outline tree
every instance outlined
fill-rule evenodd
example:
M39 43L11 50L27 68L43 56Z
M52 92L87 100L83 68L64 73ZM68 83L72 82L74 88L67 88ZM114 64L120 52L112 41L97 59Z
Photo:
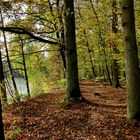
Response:
M1 48L0 50L0 84L1 98L3 103L6 103L7 101L6 87L5 85L4 78L3 66L2 59Z
M1 99L0 100L0 136L1 140L5 140L4 134L3 121L2 116L2 112Z
M114 54L113 54L114 56L112 60L112 64L113 78L113 86L116 88L120 87L119 78L119 69L118 62L116 58L116 54L118 53L117 45L117 41L115 39L113 42L112 40L111 48L112 46L112 50ZM114 0L112 2L112 33L114 33L116 35L118 31L117 27L118 25L117 21L118 22L117 7L117 2L118 1Z
M5 31L2 31L3 34L4 44L6 52L7 63L8 63L10 73L13 84L14 90L15 90L16 100L19 101L20 101L20 98L16 83L15 81L13 72L10 60L9 55L7 42L6 37ZM4 23L3 18L2 11L0 11L0 14L2 27L4 27Z
M134 1L132 0L123 0L122 3L122 24L124 31L125 49L125 67L126 75L127 93L127 117L128 121L140 121L140 74L138 56L138 50L136 40L135 24L134 5Z
M22 53L22 61L24 69L24 73L26 82L27 92L29 99L31 97L30 92L29 82L28 77L27 70L26 61L24 49L24 43L22 38L19 34L20 44L20 45Z
M110 73L108 65L108 62L106 48L106 43L104 38L102 34L100 33L102 33L101 24L100 19L99 21L100 17L99 19L99 14L97 12L94 7L93 1L91 0L90 1L91 7L94 14L95 14L95 18L98 24L99 25L97 25L99 29L98 30L98 36L101 44L100 45L100 51L98 52L100 52L99 56L100 54L100 58L102 54L104 57L105 68L106 70L108 80L111 86L112 86L112 81L111 80Z
M90 44L88 40L88 36L85 28L83 26L83 32L85 40L86 41L84 41L86 46L88 55L89 57L89 62L91 66L90 67L92 72L92 76L90 77L95 78L97 76L93 62L92 58L92 54L94 53L91 48ZM81 13L80 8L78 5L77 3L77 5L78 13L81 21L84 22L83 17Z
M53 9L53 7L50 1L51 0L48 0L50 9L51 16L53 17L54 22L54 26L56 34L57 39L60 43L59 46L60 50L60 54L62 59L64 70L64 77L65 79L66 65L65 51L64 40L64 30L62 18L62 15L60 11L60 1L58 0L56 0L56 8L54 8L58 11L54 11L57 12L57 16L56 17Z
M66 69L67 86L67 99L69 100L73 99L75 100L79 99L83 99L79 86L78 75L78 69L77 58L76 43L75 26L75 22L74 7L74 3L73 5L74 0L69 0L71 1L65 0L64 1L64 27L65 37L66 55L66 65L67 71Z

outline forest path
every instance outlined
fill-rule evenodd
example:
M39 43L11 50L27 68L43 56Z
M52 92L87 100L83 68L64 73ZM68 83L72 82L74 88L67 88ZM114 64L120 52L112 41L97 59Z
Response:
M80 103L76 104L69 104L61 106L60 104L63 100L65 95L61 92L57 93L58 92L52 92L48 94L42 94L26 102L22 102L18 104L13 105L7 108L4 112L4 120L6 135L7 139L10 139L7 137L13 137L14 140L140 140L140 128L136 126L131 126L126 123L126 96L125 89L116 89L109 86L104 86L100 83L96 83L88 80L80 80L80 87L83 95L89 102Z

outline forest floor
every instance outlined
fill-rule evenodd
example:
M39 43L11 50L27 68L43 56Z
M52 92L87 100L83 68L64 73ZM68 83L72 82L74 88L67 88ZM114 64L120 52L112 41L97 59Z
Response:
M140 140L140 127L133 125L127 124L126 119L126 92L125 88L116 89L112 87L103 85L100 83L95 83L91 81L85 80L80 80L80 87L83 95L89 102L80 103L74 104L61 104L64 98L65 94L60 90L46 94L42 94L28 101L12 105L6 108L3 114L4 118L4 122L6 135L7 140L11 138L14 140Z

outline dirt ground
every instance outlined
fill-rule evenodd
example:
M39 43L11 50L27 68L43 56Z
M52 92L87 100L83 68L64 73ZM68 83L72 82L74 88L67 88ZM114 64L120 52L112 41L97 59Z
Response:
M95 83L91 81L81 80L80 83L80 87L83 95L89 102L62 105L61 103L63 100L65 95L60 90L47 94L42 94L28 101L13 105L8 107L4 112L4 121L6 137L7 140L11 139L16 140L140 140L140 127L132 125L126 123L126 92L125 88L116 89L112 87L108 86L104 86L99 83Z

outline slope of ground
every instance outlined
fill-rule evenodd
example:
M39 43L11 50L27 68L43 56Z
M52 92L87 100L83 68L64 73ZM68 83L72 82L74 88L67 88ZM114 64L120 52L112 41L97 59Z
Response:
M80 86L83 96L90 102L86 102L77 104L69 104L61 106L60 102L61 103L65 95L62 93L57 93L55 92L47 94L42 94L34 98L29 101L20 103L9 107L4 111L4 118L5 130L7 139L13 138L15 140L140 140L140 128L137 126L133 126L126 123L126 96L125 89L117 89L99 84L89 81L82 80L80 82Z

